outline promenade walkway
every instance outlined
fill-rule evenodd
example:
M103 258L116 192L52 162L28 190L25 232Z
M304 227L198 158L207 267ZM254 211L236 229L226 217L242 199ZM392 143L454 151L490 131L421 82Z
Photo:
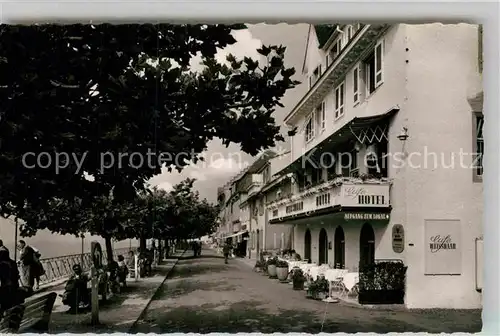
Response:
M239 259L231 259L226 266L222 257L211 250L203 250L200 258L181 260L153 300L140 320L130 332L147 333L161 333L184 332L202 333L217 332L221 333L254 332L271 333L276 332L335 333L376 332L380 333L393 332L481 332L481 310L442 310L392 311L373 310L345 305L341 303L332 304L306 299L304 291L294 291L289 284L283 284L253 271L251 264Z
M107 333L118 332L127 333L141 315L171 271L181 257L185 257L189 255L190 251L178 252L168 259L166 259L159 265L154 270L153 276L141 279L137 282L129 281L127 285L129 287L122 293L116 295L109 300L109 303L100 306L100 324L96 326L90 325L91 318L91 314L87 313L75 315L67 313L68 307L63 305L60 297L57 298L52 315L50 329L50 333ZM64 289L64 283L62 283L35 294L33 297L40 296L47 292L56 292L58 295L63 293Z

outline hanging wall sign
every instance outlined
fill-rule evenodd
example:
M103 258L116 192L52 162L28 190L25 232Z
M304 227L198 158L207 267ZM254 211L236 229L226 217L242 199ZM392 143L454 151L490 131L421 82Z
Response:
M404 230L403 225L399 224L394 224L392 230L392 247L394 252L397 253L402 253L404 249L404 243L405 245L404 238Z

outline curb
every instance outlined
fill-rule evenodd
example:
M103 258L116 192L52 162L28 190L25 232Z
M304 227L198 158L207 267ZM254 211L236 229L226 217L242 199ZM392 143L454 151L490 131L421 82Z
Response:
M154 297L156 297L159 292L160 289L164 284L179 261L184 255L188 249L185 249L177 259L171 269L168 271L163 280L154 292L153 294L145 306L142 311L134 322L129 329L127 333L130 334L132 330L136 327L138 321L142 319L146 311L149 307Z

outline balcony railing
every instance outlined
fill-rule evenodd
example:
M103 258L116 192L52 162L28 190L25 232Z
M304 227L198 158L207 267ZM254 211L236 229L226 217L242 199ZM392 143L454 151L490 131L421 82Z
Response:
M68 255L50 258L42 258L40 260L46 273L40 278L40 285L46 284L69 277L73 273L72 266L79 263L82 267L83 271L89 271L92 264L91 252L81 254ZM132 247L132 249L128 248L121 248L113 251L115 261L118 255L126 256L130 250L135 251L138 247ZM107 263L107 255L105 251L103 251L103 262Z
M389 199L389 192L391 181L386 178L368 178L338 177L329 181L313 186L294 195L289 195L269 203L267 205L271 219L312 212L318 210L338 205L339 206L353 208L359 207L380 208L386 208L390 206Z

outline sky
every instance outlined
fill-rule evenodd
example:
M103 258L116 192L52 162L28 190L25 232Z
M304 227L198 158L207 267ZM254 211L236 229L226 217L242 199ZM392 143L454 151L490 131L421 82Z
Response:
M207 198L210 202L215 202L218 187L226 183L255 159L241 151L238 145L232 144L227 148L218 140L214 140L208 143L208 147L204 155L206 160L196 165L185 168L181 173L164 171L149 181L151 185L168 190L174 185L187 178L193 178L197 179L194 186L202 198ZM246 56L261 60L256 50L263 45L283 45L287 47L285 55L285 63L287 67L295 67L296 71L295 79L305 83L301 75L309 24L288 25L283 23L276 25L259 24L255 25L248 25L248 29L236 31L232 34L238 42L218 52L217 60L224 61L229 52L238 58ZM42 253L42 257L49 257L68 254L77 254L81 252L82 244L81 239L72 236L52 234L47 231L40 231L36 236L24 239L30 244L38 248ZM283 118L298 101L306 91L306 85L302 84L289 91L281 101L286 107L276 109L275 117L277 124L282 124ZM11 258L13 255L15 226L12 220L0 218L0 238L11 251ZM89 251L91 241L98 240L104 247L104 241L98 237L87 236L84 241L84 250ZM137 241L122 241L114 244L114 248L128 247L130 243L137 247ZM275 149L281 153L290 148L288 143L282 143ZM196 67L199 60L193 60L192 66ZM286 134L287 128L282 126L282 132Z
M206 161L184 169L181 173L174 172L170 173L166 171L150 180L151 185L168 190L174 185L187 178L196 178L195 189L199 191L201 197L213 202L216 200L217 187L222 186L254 160L251 156L242 152L238 145L232 144L227 148L218 139L208 143L208 148L205 153ZM295 79L305 83L302 77L301 73L309 25L307 24L289 25L284 23L275 25L260 24L256 25L248 25L249 29L236 31L233 35L238 42L218 53L218 57L220 61L224 60L226 55L231 53L238 58L246 56L258 59L260 55L255 50L263 45L285 45L287 49L285 55L285 65L295 67L296 71ZM283 119L290 109L297 103L299 98L305 93L305 84L302 84L287 93L282 101L286 108L277 108L275 115L276 123L282 124ZM276 149L281 152L285 151L290 148L288 143L280 143ZM287 128L283 126L282 133L286 134Z

